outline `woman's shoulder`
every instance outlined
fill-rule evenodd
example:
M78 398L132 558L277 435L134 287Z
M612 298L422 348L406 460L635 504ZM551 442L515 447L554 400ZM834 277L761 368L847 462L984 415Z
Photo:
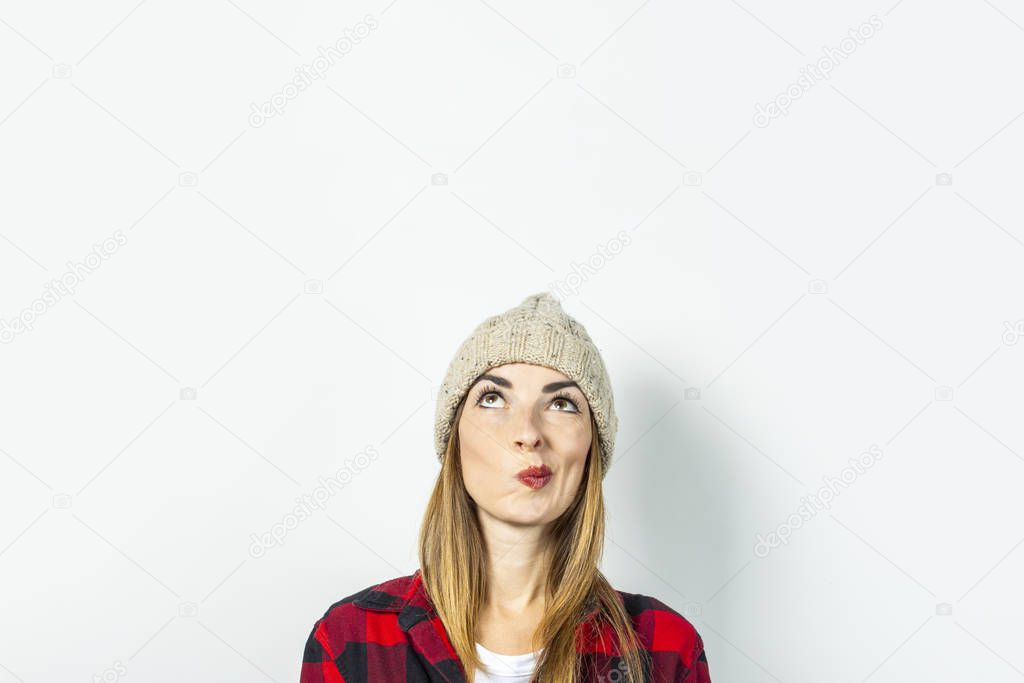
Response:
M652 652L667 652L678 653L687 669L692 669L700 662L706 661L703 639L694 625L678 611L659 599L648 595L617 590L623 601L624 606L632 618L637 631Z
M358 630L365 630L366 620L365 609L375 612L386 621L387 613L394 613L396 617L409 602L418 581L418 571L412 574L394 577L366 586L331 603L315 622L309 635L309 643L317 643L333 651L335 645L359 636Z
M410 599L414 586L418 581L418 571L412 574L389 578L369 585L331 603L316 623L342 621L357 609L400 612Z
M342 680L339 671L345 657L357 661L368 644L375 643L391 645L402 640L403 636L399 623L401 614L410 601L418 585L417 572L411 575L395 577L367 586L333 602L314 623L307 637L303 653L301 681L305 683L323 683Z

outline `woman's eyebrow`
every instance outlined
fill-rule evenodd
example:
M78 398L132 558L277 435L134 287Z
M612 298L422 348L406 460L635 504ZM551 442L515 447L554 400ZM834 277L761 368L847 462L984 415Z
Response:
M488 380L500 386L507 388L512 388L512 383L508 380L499 376L487 374L483 374L473 383L475 384L485 380Z
M541 389L545 393L550 393L566 387L573 387L582 392L575 381L568 380L570 381L564 381L554 382L546 385Z
M573 387L581 391L575 381L569 380L550 383L541 388L543 393L551 393L565 387ZM488 380L500 386L507 388L513 388L513 384L508 380L499 376L489 374L485 374L480 376L474 384L480 381Z

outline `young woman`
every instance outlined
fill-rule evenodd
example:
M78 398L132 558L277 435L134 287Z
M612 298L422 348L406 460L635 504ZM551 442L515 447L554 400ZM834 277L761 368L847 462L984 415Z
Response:
M375 584L334 603L314 625L305 646L300 683L382 682L403 681L545 683L656 681L668 683L711 683L701 635L682 615L653 597L615 590L599 570L604 538L603 478L610 464L617 424L610 381L600 353L582 326L548 293L529 296L520 305L482 322L457 350L438 395L434 445L442 465L419 532L419 568L412 574Z

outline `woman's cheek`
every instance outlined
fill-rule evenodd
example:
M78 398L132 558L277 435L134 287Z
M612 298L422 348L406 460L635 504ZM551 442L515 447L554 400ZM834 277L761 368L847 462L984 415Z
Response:
M588 430L584 429L574 429L560 435L557 440L557 444L553 444L555 451L561 453L570 461L576 461L586 457L590 447L590 443L592 438Z

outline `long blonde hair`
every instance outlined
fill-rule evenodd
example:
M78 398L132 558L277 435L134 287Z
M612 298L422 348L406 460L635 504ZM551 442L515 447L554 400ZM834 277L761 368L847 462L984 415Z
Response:
M533 636L534 651L543 646L533 681L578 683L585 675L575 647L585 615L597 608L596 616L589 622L600 637L610 628L622 659L617 680L628 683L644 681L650 658L641 644L621 599L597 567L603 551L605 520L599 435L591 412L592 442L579 491L565 513L552 523L548 533L546 610ZM488 591L485 545L474 505L463 483L457 428L466 402L464 398L456 411L443 463L425 512L419 535L419 560L424 587L465 670L467 680L472 681L480 662L476 649L476 623Z

